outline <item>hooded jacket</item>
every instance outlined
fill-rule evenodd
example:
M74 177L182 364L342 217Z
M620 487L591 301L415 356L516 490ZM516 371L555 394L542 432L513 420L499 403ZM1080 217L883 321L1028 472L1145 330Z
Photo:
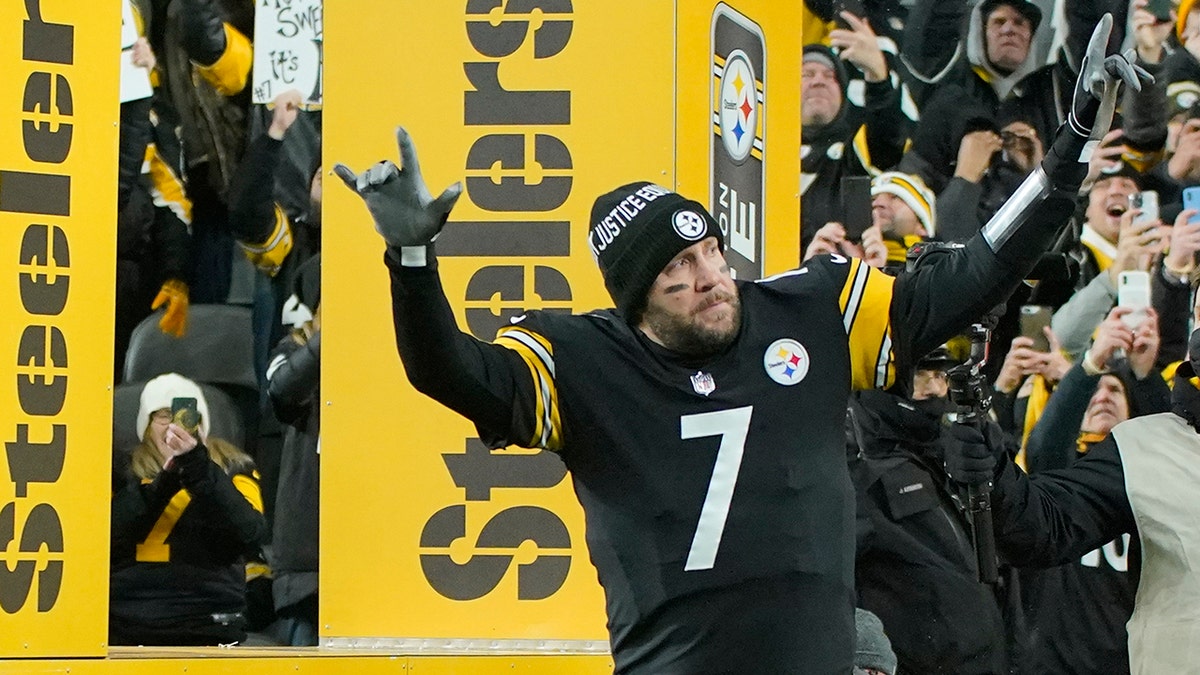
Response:
M911 152L921 156L921 176L939 193L954 174L961 139L967 132L983 128L997 129L1014 120L1025 120L1036 130L1046 147L1065 116L1073 91L1073 78L1065 64L1049 65L1044 53L1038 53L1038 36L1049 28L1043 20L1032 35L1030 51L1025 61L1012 74L1001 74L986 58L984 18L979 4L970 11L966 38L947 65L936 73L920 73L912 70L912 77L922 85L936 87L922 106L922 122L914 139Z
M893 167L900 159L907 141L908 119L902 111L898 77L892 71L882 83L865 82L864 107L855 106L848 98L848 74L840 58L824 45L807 45L803 51L822 53L833 62L841 91L842 105L836 119L824 125L803 125L801 150L802 242L805 247L819 228L829 221L842 222L841 179L847 176L867 176Z

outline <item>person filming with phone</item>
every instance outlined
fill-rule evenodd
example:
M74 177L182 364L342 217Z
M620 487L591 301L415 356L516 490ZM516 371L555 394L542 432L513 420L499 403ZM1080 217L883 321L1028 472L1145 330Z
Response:
M911 124L902 111L900 89L892 83L899 80L879 45L879 40L867 21L849 12L840 12L842 26L830 33L832 47L811 43L803 48L801 90L801 201L801 247L805 248L820 228L831 222L843 223L843 179L847 177L869 177L874 171L890 169L900 161ZM861 106L851 103L847 95L851 77L848 66L863 72L864 92ZM855 138L861 134L866 143L856 143Z
M120 454L112 506L112 524L109 643L116 645L215 645L245 641L246 583L245 556L256 552L268 533L253 459L232 444L209 434L211 422L207 402L198 384L172 372L148 381L141 394L136 424L142 441L126 456Z
M1200 222L1192 222L1197 212L1185 209L1175 220L1173 227L1165 226L1160 219L1156 193L1139 189L1140 174L1122 161L1115 171L1101 175L1090 191L1078 243L1067 250L1080 264L1080 278L1075 291L1056 311L1051 324L1063 347L1073 358L1078 358L1090 343L1093 331L1117 302L1123 278L1138 278L1144 274L1150 291L1150 302L1161 318L1159 366L1183 359L1187 337L1187 318L1191 289L1190 277L1196 252L1200 247Z

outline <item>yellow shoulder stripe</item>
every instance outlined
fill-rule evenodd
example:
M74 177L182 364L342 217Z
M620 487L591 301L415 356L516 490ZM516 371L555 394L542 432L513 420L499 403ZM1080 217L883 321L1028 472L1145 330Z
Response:
M531 446L555 450L561 449L561 423L558 404L552 345L542 336L519 326L509 326L499 330L494 343L516 352L528 366L536 392L534 432L529 441Z
M895 370L889 311L895 279L876 270L857 259L852 259L839 299L839 307L848 341L852 374L853 389L885 388L894 384Z

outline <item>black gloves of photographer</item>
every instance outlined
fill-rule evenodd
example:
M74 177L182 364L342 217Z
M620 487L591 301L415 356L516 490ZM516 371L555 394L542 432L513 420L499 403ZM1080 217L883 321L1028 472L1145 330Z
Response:
M953 441L946 444L944 461L946 472L954 482L966 485L982 485L992 481L999 461L1007 461L1001 431L993 427L987 428L987 439L984 431L973 425L955 423L949 426Z
M402 166L398 167L389 160L379 162L361 174L356 174L344 164L336 164L332 170L352 190L364 200L374 220L376 229L389 245L397 247L423 247L433 242L446 222L448 215L462 192L462 183L454 183L435 198L431 195L423 179L414 145L408 133L402 126L395 130Z

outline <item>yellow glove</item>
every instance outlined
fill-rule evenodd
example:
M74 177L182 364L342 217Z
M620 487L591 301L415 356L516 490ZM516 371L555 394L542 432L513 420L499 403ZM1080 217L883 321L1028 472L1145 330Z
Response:
M159 322L159 327L164 333L172 335L178 338L185 334L187 325L187 317L189 304L188 287L183 281L176 279L168 279L162 286L159 292L152 302L151 309L156 310L165 303L166 307L164 313Z

